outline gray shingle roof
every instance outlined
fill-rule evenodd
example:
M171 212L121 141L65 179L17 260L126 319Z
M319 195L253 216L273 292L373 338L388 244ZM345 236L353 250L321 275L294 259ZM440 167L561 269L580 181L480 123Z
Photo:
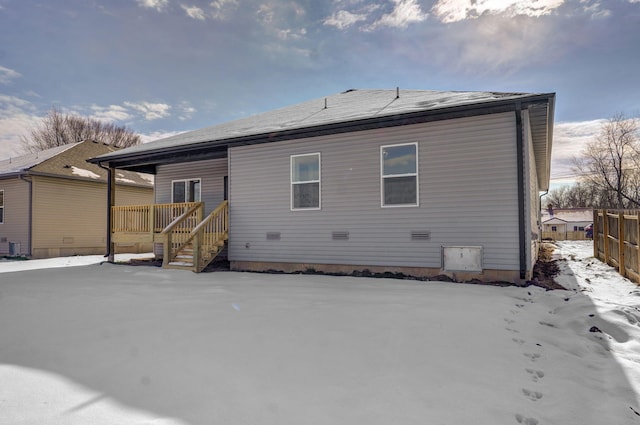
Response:
M119 148L92 141L85 141L52 148L32 154L28 154L6 160L0 161L0 178L13 176L21 174L44 175L107 182L107 171L95 164L89 163L85 160L95 156L117 151ZM116 183L153 188L153 176L130 171L118 170L116 174Z
M77 145L75 142L74 144L70 144L56 147L35 153L30 153L15 157L0 161L0 176L12 174L17 174L26 171L39 164Z
M394 90L351 90L237 120L183 133L173 136L101 156L99 160L105 160L126 155L157 151L171 147L188 146L206 142L229 140L244 137L352 121L427 111L434 111L469 105L489 104L500 101L524 99L533 95L529 93L466 92L454 91L399 90L399 98Z

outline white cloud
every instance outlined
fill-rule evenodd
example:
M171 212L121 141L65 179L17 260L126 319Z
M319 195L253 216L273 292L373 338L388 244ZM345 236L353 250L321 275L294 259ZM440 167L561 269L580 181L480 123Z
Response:
M9 84L14 79L21 77L21 74L14 70L1 66L0 67L0 84Z
M205 20L206 16L204 10L196 6L191 6L181 5L182 9L185 11L188 16L194 19L201 20Z
M460 21L468 19L473 19L485 14L504 15L511 17L521 15L536 17L547 15L551 13L563 4L565 0L541 0L533 1L511 0L439 0L432 8L432 13L443 22L447 23Z
M396 4L392 12L384 15L367 29L371 30L381 26L384 26L398 28L405 28L410 24L424 21L427 17L427 14L424 14L416 0L391 0Z
M0 94L0 160L10 157L21 155L23 152L20 141L20 136L27 136L30 129L37 123L40 118L36 114L35 107L29 102L23 99L17 97Z
M142 113L146 120L153 120L163 118L169 116L169 111L172 106L162 103L138 102L139 103L131 102L124 102L124 105L138 112Z
M273 23L275 15L275 12L273 6L269 4L261 4L257 11L257 14L261 22L266 25Z
M366 14L361 14L351 13L344 10L340 10L324 20L323 25L334 26L340 29L344 29L349 27L356 23L362 21L364 21L368 18Z
M597 1L593 3L589 4L588 0L582 0L583 6L583 10L586 14L592 16L590 17L594 19L603 18L609 17L611 15L611 11L602 7L601 3Z
M238 0L219 0L209 3L213 10L212 15L214 19L221 20L225 19L228 15L237 9L239 2Z
M154 9L158 11L162 11L161 10L168 5L168 0L136 0L139 6Z
M190 102L182 101L178 106L179 112L180 110L180 115L177 117L182 121L190 119L195 112L197 112L196 108L192 107L189 103Z
M579 156L587 143L595 138L598 134L605 119L594 120L578 122L564 122L555 124L552 153L551 179L557 183L569 183L574 182L576 178L573 169L573 158Z
M97 105L93 105L89 108L92 110L91 118L98 119L98 120L111 122L114 121L125 121L131 119L132 117L131 113L125 108L121 106L117 105L112 105L105 107L99 106Z
M447 31L446 48L443 48L443 39L436 37L425 41L426 49L432 52L430 59L454 71L477 74L490 74L498 72L505 74L517 71L523 67L539 63L549 63L562 54L565 38L570 34L567 32L558 34L553 22L521 16L509 17L490 15L457 26L455 31Z
M156 131L148 134L140 134L140 136L142 143L146 143L166 138L177 135L183 133L183 131L164 132L160 131Z

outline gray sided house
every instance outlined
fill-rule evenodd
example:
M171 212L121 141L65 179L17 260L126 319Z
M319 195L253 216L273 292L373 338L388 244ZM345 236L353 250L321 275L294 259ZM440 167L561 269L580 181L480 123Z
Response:
M107 171L94 164L88 164L85 160L95 156L117 151L114 147L91 141L84 141L0 161L0 255L22 255L34 258L95 254L104 254L107 224L106 198L107 194ZM153 176L121 170L115 174L118 196L114 201L119 205L153 201ZM152 250L152 245L130 244L117 246L118 252L147 251Z
M540 192L548 190L555 94L381 90L352 90L92 158L91 162L110 168L112 174L125 169L156 174L155 205L141 206L138 214L112 208L111 244L124 240L153 240L166 265L200 270L225 247L232 269L254 271L276 270L289 272L309 270L344 273L356 271L395 272L418 276L447 275L456 280L521 281L531 278L540 239ZM140 220L141 215L149 217L150 223L135 229L122 223Z

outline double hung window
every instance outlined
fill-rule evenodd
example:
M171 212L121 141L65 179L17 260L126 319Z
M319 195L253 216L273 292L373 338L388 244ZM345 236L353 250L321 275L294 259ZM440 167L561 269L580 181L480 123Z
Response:
M315 210L320 209L321 205L320 193L321 175L321 169L320 165L321 157L320 153L311 153L313 154L293 155L290 157L291 195L291 210Z
M194 179L190 180L176 180L172 181L172 203L193 202L199 202L201 199L201 183L200 179Z
M381 146L381 201L382 207L415 206L419 206L418 191L418 148L417 143L404 144Z

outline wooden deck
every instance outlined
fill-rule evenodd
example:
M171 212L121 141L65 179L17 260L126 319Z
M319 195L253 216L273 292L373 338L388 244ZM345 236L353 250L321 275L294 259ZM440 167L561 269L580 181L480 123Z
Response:
M206 217L204 217L204 203L200 202L164 204L117 206L112 207L112 216L111 235L113 243L163 243L163 267L186 269L201 272L223 249L228 236L228 201L224 201Z

